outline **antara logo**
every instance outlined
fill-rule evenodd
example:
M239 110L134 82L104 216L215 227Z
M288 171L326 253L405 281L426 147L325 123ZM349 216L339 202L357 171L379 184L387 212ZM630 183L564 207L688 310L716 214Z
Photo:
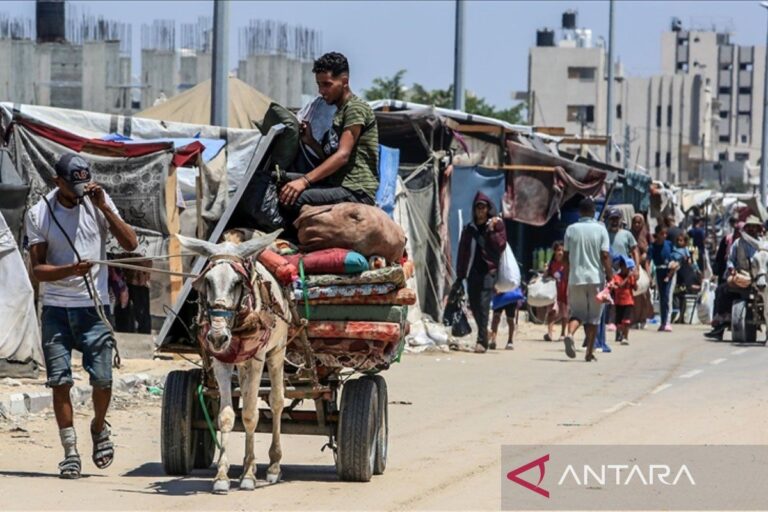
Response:
M645 486L658 484L676 486L682 479L695 487L696 483L690 469L684 464L675 471L671 466L663 464L651 464L647 466L620 464L609 464L597 466L592 466L585 464L578 471L574 465L568 464L564 470L556 486L562 486L570 481L578 486L605 485L627 486L637 482ZM546 498L550 497L549 491L540 486L546 474L546 464L550 459L551 455L547 454L507 473L507 479ZM527 480L522 479L520 475L534 468L539 468L539 479L535 484Z
M530 462L513 470L506 475L508 479L544 497L549 498L550 494L547 490L543 489L540 485L545 475L545 463L549 461L550 456L548 454ZM522 479L517 476L535 467L539 467L539 478L537 484L535 484Z

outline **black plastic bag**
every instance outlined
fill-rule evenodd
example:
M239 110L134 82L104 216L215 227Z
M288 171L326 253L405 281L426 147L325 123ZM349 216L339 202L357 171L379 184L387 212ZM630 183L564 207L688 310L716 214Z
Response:
M243 199L239 202L229 226L234 226L257 229L261 231L271 232L286 225L284 219L280 212L278 185L272 172L265 169L261 169L254 174L243 195Z
M465 296L463 287L459 283L452 288L449 294L448 300L444 309L442 322L446 326L451 326L451 334L456 337L462 337L470 334L472 330L465 312Z

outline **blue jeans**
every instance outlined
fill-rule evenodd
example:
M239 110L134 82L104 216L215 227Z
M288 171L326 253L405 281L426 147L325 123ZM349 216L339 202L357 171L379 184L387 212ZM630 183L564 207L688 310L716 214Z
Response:
M81 351L83 367L90 377L90 384L95 388L110 388L112 383L112 349L115 344L114 338L108 327L99 317L95 307L86 307L70 308L51 306L44 306L42 312L42 346L46 365L47 379L46 386L51 387L73 384L71 365L71 353L73 349Z
M657 286L660 308L660 326L665 326L669 322L670 316L670 293L671 281L665 281L668 275L668 269L657 269L656 272Z

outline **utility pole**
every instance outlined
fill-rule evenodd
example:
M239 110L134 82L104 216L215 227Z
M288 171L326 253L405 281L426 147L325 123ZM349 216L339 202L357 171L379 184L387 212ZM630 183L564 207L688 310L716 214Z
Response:
M768 27L767 34L766 58L764 72L763 110L762 140L761 153L760 176L760 200L765 207L768 198L768 104ZM761 6L768 9L768 2L761 2Z
M229 34L229 0L214 0L213 33L212 64L211 93L211 112L210 121L212 125L228 127L228 74Z
M630 167L631 149L631 143L630 136L631 132L629 124L625 124L624 135L623 151L624 157L624 163L623 167L626 169Z
M614 71L613 58L614 32L614 0L610 0L609 5L609 30L608 53L608 77L607 100L607 122L606 127L607 141L605 162L610 164L612 160L612 129L613 111L614 107L613 102Z
M454 79L453 83L454 87L453 109L463 111L465 106L464 95L464 78L463 74L464 54L463 34L464 32L464 7L465 0L456 0L455 23L455 40L454 63Z

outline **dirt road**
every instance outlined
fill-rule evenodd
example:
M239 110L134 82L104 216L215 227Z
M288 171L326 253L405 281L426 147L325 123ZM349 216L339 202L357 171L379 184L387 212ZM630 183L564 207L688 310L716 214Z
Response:
M701 327L683 327L670 334L635 333L630 346L616 346L611 354L598 354L599 363L584 363L582 351L576 360L566 359L561 343L539 342L541 330L532 330L516 343L515 351L497 351L482 355L459 353L408 356L386 374L390 392L390 452L387 472L366 484L338 482L330 452L320 453L324 438L284 436L283 483L249 492L237 490L236 479L228 496L212 496L209 491L214 470L197 471L185 479L164 476L159 460L159 402L148 402L113 412L111 420L118 435L116 462L103 473L90 464L86 415L79 415L77 424L86 477L78 481L59 481L55 467L62 453L53 419L38 419L27 424L28 433L10 431L10 425L3 425L0 434L0 501L2 509L123 510L299 510L498 509L500 505L500 447L504 444L672 444L766 444L768 409L768 349L760 346L743 347L704 341ZM258 438L259 478L264 476L268 437ZM242 461L242 433L233 440L231 461ZM232 479L239 477L240 465L232 465Z

